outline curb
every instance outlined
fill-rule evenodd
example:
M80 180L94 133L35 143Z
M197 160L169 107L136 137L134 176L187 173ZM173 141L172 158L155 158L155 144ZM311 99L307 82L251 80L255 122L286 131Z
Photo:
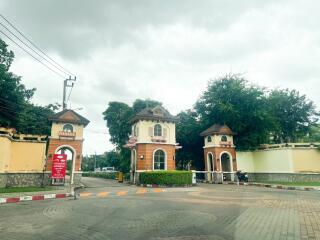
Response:
M47 200L50 199L59 199L71 197L73 196L69 193L61 193L59 194L50 194L38 195L28 196L14 197L4 198L0 198L0 206L1 204L14 203L31 201Z
M297 187L293 186L275 185L271 184L255 183L240 182L239 185L246 186L250 186L263 187L277 189L288 190L292 190L309 191L320 191L320 188L308 187ZM235 182L229 182L227 183L222 183L224 184L233 185L237 185L237 183Z

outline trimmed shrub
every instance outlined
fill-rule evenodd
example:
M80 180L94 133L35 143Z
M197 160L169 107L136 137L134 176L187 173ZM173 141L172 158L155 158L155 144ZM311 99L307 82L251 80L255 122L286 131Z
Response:
M116 179L117 175L117 172L83 172L82 175L84 177L92 177L108 179Z
M188 171L149 171L147 172L142 172L139 174L139 178L140 184L150 184L165 185L176 186L187 185L191 185L192 183L192 172Z

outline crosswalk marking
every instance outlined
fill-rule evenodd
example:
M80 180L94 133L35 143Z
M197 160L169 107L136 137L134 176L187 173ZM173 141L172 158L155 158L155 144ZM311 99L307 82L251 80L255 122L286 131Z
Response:
M80 197L88 197L92 195L92 193L88 192L82 192L81 194L80 192Z
M163 192L163 189L159 188L155 188L154 190L153 188L153 192L158 193Z
M117 194L117 196L123 196L127 195L128 192L126 191L118 191Z
M107 197L109 194L109 192L101 192L96 195L99 197Z
M164 192L167 190L160 188L156 188L150 189L144 188L140 188L135 191L122 190L113 192L105 192L107 191L94 193L90 192L81 192L80 195L81 198L86 198L93 197L102 198L118 196L119 197L121 196L134 195L134 194L142 196L147 193L159 193Z
M143 194L147 192L147 190L145 189L138 189L136 193L137 194Z

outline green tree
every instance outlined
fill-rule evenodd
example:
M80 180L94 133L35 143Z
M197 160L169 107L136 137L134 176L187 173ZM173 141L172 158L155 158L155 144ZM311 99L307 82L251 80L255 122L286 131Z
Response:
M16 126L17 131L21 133L30 134L39 134L50 135L51 129L51 124L48 119L49 117L50 116L54 114L54 111L58 110L59 106L58 104L50 104L47 106L38 106L30 103L26 103L22 105L23 107L22 111L19 113Z
M16 127L18 116L23 109L24 104L28 102L31 98L35 92L35 88L31 89L27 89L21 82L21 77L17 76L11 72L9 70L14 58L14 53L7 49L8 46L4 41L0 39L0 126L9 127Z
M162 103L161 102L149 99L144 99L146 100L140 99L136 99L133 104L132 109L133 109L133 113L135 114L139 112L148 107L151 108L156 107L158 105L162 105Z
M131 131L131 127L129 123L129 119L132 117L133 113L132 108L128 105L124 103L120 102L110 102L107 109L103 112L104 118L104 120L106 120L109 131L110 137L111 135L110 141L114 144L119 148L125 144L128 138Z
M130 150L124 147L128 139L131 132L131 125L129 121L134 115L142 110L147 107L153 107L157 105L161 105L160 102L148 99L144 100L138 99L134 102L132 107L124 103L120 102L110 102L107 109L103 112L104 120L106 120L109 131L110 137L111 135L110 141L117 146L115 147L119 153L119 170L126 172L128 172L130 168Z
M203 130L216 123L223 124L227 124L232 130L238 134L235 139L235 142L238 149L248 149L253 148L267 141L271 127L271 118L267 110L267 99L263 89L259 87L251 85L243 78L240 75L230 74L220 78L210 81L207 89L196 103L195 108L199 118Z
M190 110L189 110L178 113L179 120L176 125L176 134L177 142L183 147L177 151L176 158L176 167L179 169L186 169L187 164L191 163L191 168L202 169L203 167L203 141L202 137L198 134L202 131L202 127L197 119L197 113Z
M0 39L0 126L17 128L16 129L19 133L34 134L50 134L51 125L48 121L48 117L54 113L54 111L58 109L59 105L55 104L50 104L47 106L38 106L31 103L30 101L36 89L27 89L21 82L21 77L17 76L13 73L9 71L11 65L14 59L14 53L8 50L8 46L4 41Z
M313 102L308 100L305 95L300 95L298 91L294 90L284 89L279 90L277 89L270 92L268 99L268 103L269 107L268 109L269 113L272 117L273 121L273 128L272 132L273 138L276 143L289 142L294 142L300 139L311 131L311 127L317 123L319 114L316 110L316 108Z

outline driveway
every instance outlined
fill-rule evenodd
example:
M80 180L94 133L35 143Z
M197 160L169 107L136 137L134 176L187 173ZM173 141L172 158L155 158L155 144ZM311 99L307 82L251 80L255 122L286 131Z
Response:
M84 183L91 187L82 190L80 200L53 200L0 205L0 239L120 239L209 239L320 239L320 196L318 192L305 192L241 186L201 184L196 187L186 188L149 189L126 185L109 180L84 178Z

